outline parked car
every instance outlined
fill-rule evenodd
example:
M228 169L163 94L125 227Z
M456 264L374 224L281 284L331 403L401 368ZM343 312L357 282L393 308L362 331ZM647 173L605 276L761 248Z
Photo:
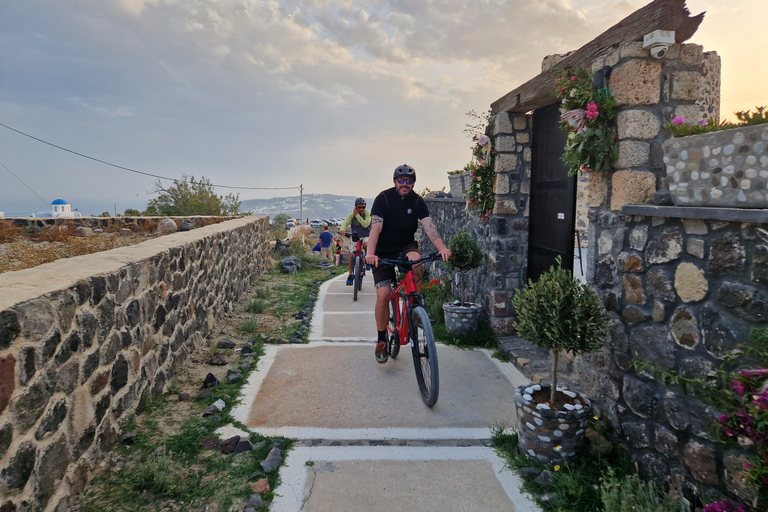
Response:
M296 226L296 224L294 220L290 220L290 219L286 221L285 226L287 228L291 228Z
M319 228L323 227L323 221L315 219L310 221L310 226L314 228Z

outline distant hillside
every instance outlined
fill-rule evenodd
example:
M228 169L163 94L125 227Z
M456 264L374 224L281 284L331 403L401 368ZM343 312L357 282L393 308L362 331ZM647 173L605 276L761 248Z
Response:
M303 219L318 219L337 217L344 218L351 213L354 205L355 196L341 196L329 194L304 194L303 199ZM271 218L280 213L285 213L291 218L298 218L300 214L300 198L297 196L266 199L243 200L240 209L244 212L250 211L258 215L267 215ZM369 208L372 204L372 199L367 199Z

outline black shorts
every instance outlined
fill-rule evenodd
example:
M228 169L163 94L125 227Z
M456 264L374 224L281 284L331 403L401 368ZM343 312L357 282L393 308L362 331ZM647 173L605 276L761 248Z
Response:
M388 265L380 265L372 269L374 279L374 283L377 283L388 280L392 282L394 281L396 276L395 267ZM418 244L414 242L409 244L408 244L402 249L401 253L397 254L379 256L380 258L391 259L397 259L400 255L415 251L419 252Z

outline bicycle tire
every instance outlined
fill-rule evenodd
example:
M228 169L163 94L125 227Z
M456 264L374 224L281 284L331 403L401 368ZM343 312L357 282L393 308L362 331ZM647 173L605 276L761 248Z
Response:
M388 333L388 346L389 356L394 359L399 355L400 349L400 343L399 334L397 330L396 318L395 314L398 298L396 297L390 300L389 308L390 314L387 327Z
M437 402L439 392L439 378L438 363L434 336L427 312L422 306L416 306L412 309L409 329L412 340L412 350L417 381L423 402L430 408Z
M360 256L356 255L354 260L353 273L354 280L353 281L353 300L357 302L358 295L358 291L361 289L362 281L360 274Z

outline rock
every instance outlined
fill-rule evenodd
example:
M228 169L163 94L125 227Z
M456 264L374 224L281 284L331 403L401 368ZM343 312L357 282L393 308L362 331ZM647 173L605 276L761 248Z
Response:
M230 454L234 452L237 446L240 441L240 436L234 436L221 442L220 449L222 454Z
M195 229L195 226L191 222L185 221L179 225L178 230L181 232L186 232Z
M247 372L247 371L251 370L252 367L251 364L246 362L239 365L239 369L243 372Z
M300 259L294 256L290 256L280 261L279 266L281 272L289 274L295 274L299 271L297 270L302 267L302 263Z
M548 470L543 470L535 480L535 482L541 485L546 486L552 486L553 482L552 476Z
M218 342L217 347L221 349L234 349L236 345L233 341L227 339L223 339Z
M263 498L258 494L253 494L249 499L246 504L246 509L249 507L255 509L261 508L264 504Z
M260 464L262 468L265 472L271 471L278 467L282 460L281 450L279 446L274 446L270 451L266 459L261 462Z
M535 468L531 467L524 467L520 469L520 473L522 477L528 480L532 480L536 478L540 475L541 471Z
M249 346L243 346L240 351L241 355L245 355L253 353L253 349Z
M296 338L291 338L289 341L290 344L302 344L303 342L304 341L300 338L298 338L294 337Z
M238 373L233 373L229 375L228 375L226 379L226 384L231 384L239 381L243 379L243 378L242 374Z
M135 441L138 436L138 434L134 432L130 432L122 435L120 439L121 439L121 443L125 445L132 445Z
M191 400L191 396L189 393L183 392L178 394L178 401L189 401Z
M195 398L196 400L209 399L212 395L212 390L210 389L203 389Z
M175 233L177 230L176 222L169 218L166 218L161 220L158 224L157 231L156 229L157 234L161 235L165 235Z
M208 388L213 387L219 384L218 380L212 373L208 373L203 383L203 388Z
M250 451L253 449L253 445L251 444L249 440L241 439L235 448L234 453L236 454L248 451Z
M229 364L229 358L225 354L221 353L215 353L211 358L208 363L208 364L216 366L223 366Z
M266 474L260 471L256 471L249 476L248 481L250 482L254 482L263 478L266 478Z
M119 235L122 236L129 236L133 233L130 229L126 228L121 228L119 231Z
M266 478L257 481L251 484L251 488L252 492L257 493L264 493L269 492L270 489L268 481Z
M205 409L202 416L206 417L221 411L225 407L225 403L222 399L217 400L211 405Z
M93 233L96 234L103 234L104 232L105 231L101 228L95 228L94 230L93 228Z
M209 449L214 449L220 446L221 442L218 438L214 437L207 437L201 441L201 447L206 450Z
M75 232L77 236L84 237L88 237L93 236L93 230L90 228L83 226L79 226L75 228Z

